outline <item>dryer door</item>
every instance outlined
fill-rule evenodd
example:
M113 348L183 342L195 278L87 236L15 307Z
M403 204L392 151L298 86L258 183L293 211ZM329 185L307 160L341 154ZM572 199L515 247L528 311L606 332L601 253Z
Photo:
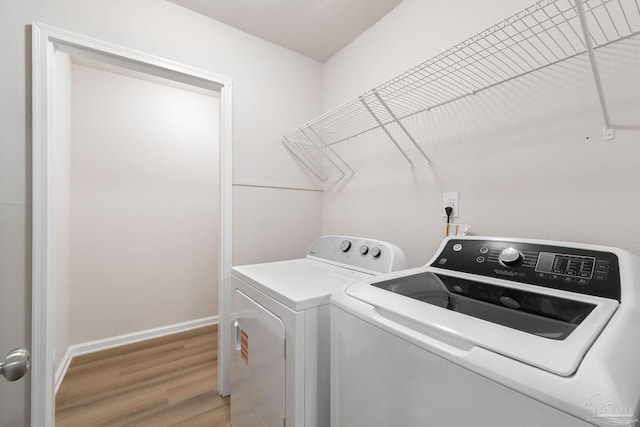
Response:
M283 322L271 312L236 288L232 301L234 316L232 327L232 343L234 347L232 351L231 386L231 422L234 427L280 427L284 425L285 409L285 330Z

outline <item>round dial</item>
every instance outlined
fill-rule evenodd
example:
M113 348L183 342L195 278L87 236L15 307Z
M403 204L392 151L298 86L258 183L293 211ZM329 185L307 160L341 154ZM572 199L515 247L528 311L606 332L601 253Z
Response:
M366 245L361 245L359 249L360 254L365 255L368 253L369 249L370 248Z
M371 255L375 258L376 258L380 257L381 253L381 249L378 247L374 247L372 248L371 249Z
M350 249L352 245L351 241L347 240L345 240L341 243L340 248L343 252L348 252Z
M500 262L507 266L511 266L516 264L520 262L523 258L522 253L518 250L512 247L503 249L500 253L499 258Z

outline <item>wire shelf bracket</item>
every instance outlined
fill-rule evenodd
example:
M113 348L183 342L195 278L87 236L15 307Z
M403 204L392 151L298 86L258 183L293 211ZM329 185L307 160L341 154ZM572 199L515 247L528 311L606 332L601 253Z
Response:
M346 175L346 172L350 172L350 177L353 177L355 175L355 171L345 162L343 158L336 153L334 149L329 146L318 134L312 127L308 126L309 131L320 143L315 142L313 138L311 138L305 130L301 128L301 131L306 137L320 152L341 174L343 179ZM333 159L337 159L340 164L336 163L337 162ZM329 152L331 156L328 154Z
M430 166L431 162L422 147L409 132L403 122L407 118L476 94L517 78L572 58L587 54L604 122L603 140L613 140L615 136L596 59L596 49L640 34L640 0L541 0L531 6L393 78L373 89L325 113L286 135L283 141L300 158L310 142L329 161L315 163L315 167L334 166L345 176L355 172L330 148L335 144L363 135L381 127L412 167L414 163L388 131L389 125L398 125Z
M406 153L400 146L393 136L391 134L387 128L384 123L382 123L378 117L367 103L363 97L361 97L360 100L364 106L371 115L374 120L376 121L392 142L405 158L409 164L409 169L413 171L413 164L412 162Z
M301 144L289 141L287 137L284 137L282 142L285 148L294 156L302 162L302 164L306 166L320 181L324 182L329 178L323 171L322 167L317 164L306 150Z
M387 111L392 118L422 155L426 161L426 166L429 167L431 166L431 162L429 158L424 151L419 145L408 130L405 127L402 123L383 99L376 90L372 91L380 103Z
M329 177L324 171L322 166L318 162L322 159L315 159L308 149L313 149L338 170L341 175L339 179L345 178L348 172L350 178L355 176L355 172L343 158L328 144L319 136L313 128L309 127L306 132L302 127L300 131L305 138L310 144L305 144L299 141L291 141L286 135L282 141L284 147L321 181L326 182Z
M603 139L606 141L612 141L615 137L615 132L611 122L607 106L598 66L586 16L584 6L581 0L574 0L575 5L579 17L588 56L600 105L602 111L604 122Z

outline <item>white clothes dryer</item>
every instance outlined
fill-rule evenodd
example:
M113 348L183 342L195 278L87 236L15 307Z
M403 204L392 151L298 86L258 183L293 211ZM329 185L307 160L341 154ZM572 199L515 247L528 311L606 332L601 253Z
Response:
M372 278L343 287L332 296L331 414L333 427L442 426L484 426L488 427L618 425L637 426L640 409L640 258L622 249L590 245L525 239L472 237L445 239L434 258L424 267Z
M233 427L329 427L330 357L330 296L339 287L355 281L405 268L405 256L399 248L389 243L372 239L332 235L320 237L311 245L306 258L235 267L232 270L232 315L231 400L231 423Z

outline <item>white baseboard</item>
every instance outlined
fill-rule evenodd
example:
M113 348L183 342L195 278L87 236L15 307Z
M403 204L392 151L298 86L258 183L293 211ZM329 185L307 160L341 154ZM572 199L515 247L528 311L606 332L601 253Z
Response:
M175 324L123 335L73 345L69 346L55 374L55 393L57 393L60 386L73 357L124 345L172 334L182 332L201 327L212 325L218 323L218 315L209 317Z
M70 346L65 353L61 362L56 372L54 380L54 394L57 394L63 378L71 362L73 356L72 353L72 346Z

